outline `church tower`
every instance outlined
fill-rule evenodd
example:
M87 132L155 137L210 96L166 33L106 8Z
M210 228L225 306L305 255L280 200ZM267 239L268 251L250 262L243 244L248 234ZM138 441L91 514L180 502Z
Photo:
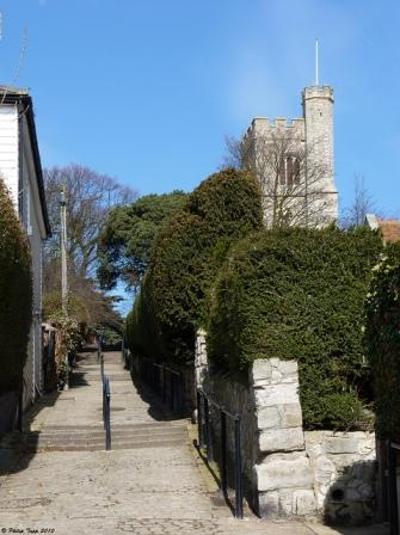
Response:
M333 118L333 107L334 103L333 90L330 86L315 85L305 88L302 93L305 144L307 152L307 159L309 194L316 204L323 205L324 214L328 223L338 219L338 194L335 183L334 174L334 141Z
M264 117L255 117L240 144L241 165L253 172L260 182L263 197L264 221L266 227L285 226L295 226L321 228L337 221L338 217L338 194L335 183L334 172L334 135L333 118L334 104L333 89L329 86L319 84L319 45L317 39L315 50L315 84L304 88L302 92L302 117L288 122L284 117L270 121Z

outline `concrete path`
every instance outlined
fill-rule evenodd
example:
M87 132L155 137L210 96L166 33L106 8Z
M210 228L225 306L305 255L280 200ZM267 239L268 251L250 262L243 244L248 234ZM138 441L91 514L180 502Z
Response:
M216 491L201 461L197 456L189 438L186 420L171 420L148 392L140 392L132 383L129 373L123 370L119 353L106 353L105 370L111 379L111 418L113 433L112 451L105 452L102 419L102 395L99 368L95 354L86 354L80 363L70 390L57 395L44 398L32 414L25 433L5 436L0 444L0 533L110 534L115 533L133 533L139 535L258 535L327 535L337 533L357 535L386 535L386 531L380 527L336 531L314 523L272 522L258 520L248 512L243 521L235 521L223 501L216 499Z

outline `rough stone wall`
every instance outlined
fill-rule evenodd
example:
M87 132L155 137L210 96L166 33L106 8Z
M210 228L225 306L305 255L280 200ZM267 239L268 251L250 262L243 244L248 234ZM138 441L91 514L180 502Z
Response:
M208 372L204 334L200 334L196 362L196 375L201 381L201 386L210 397L231 412L241 414L242 450L245 496L259 515L267 518L320 516L333 523L360 524L373 520L375 508L375 485L376 479L375 438L373 433L363 432L303 431L297 361L283 361L277 358L256 360L245 382L226 375L213 375ZM214 458L218 461L220 430L220 415L213 408L210 413L213 440ZM227 436L229 455L234 456L233 427L228 425Z
M254 415L257 421L258 437L258 454L255 466L256 484L258 495L257 511L261 516L270 517L312 516L316 513L316 507L310 461L306 454L302 422L302 414L299 396L299 389L297 361L282 361L276 358L256 360L250 373L250 384L254 397Z
M306 447L307 454L310 460L313 473L314 487L318 509L328 522L350 524L358 524L374 519L376 507L375 499L377 471L374 433L360 432L309 431L305 433Z
M206 332L200 328L197 333L196 339L194 363L195 367L195 377L196 387L201 388L203 387L203 383L208 374L208 364L206 344Z

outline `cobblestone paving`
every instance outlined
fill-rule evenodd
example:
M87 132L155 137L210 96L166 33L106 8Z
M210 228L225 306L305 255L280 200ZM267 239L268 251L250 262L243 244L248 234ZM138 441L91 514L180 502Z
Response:
M18 446L23 443L21 436L8 437L0 446L0 507L0 533L110 534L115 533L133 533L139 535L225 535L234 533L240 535L325 535L340 533L315 524L261 521L250 515L242 521L235 520L224 503L217 507L209 482L202 475L187 434L185 421L168 421L167 417L151 397L143 399L133 385L128 372L123 371L118 354L107 354L105 369L115 379L111 382L112 406L121 409L110 413L115 432L113 446L122 448L107 452L101 449L97 438L101 429L101 387L96 360L91 355L81 364L78 385L61 394L52 406L45 407L32 420L25 436L37 436L40 448L34 451ZM63 451L63 444L73 442L79 451ZM381 535L385 532L377 531L359 531L353 535ZM46 448L49 442L54 446L51 452Z

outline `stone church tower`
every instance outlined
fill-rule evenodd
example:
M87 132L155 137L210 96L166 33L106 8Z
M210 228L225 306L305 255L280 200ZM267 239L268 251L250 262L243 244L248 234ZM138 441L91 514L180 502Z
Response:
M303 117L289 122L283 118L278 118L271 122L267 118L261 117L254 118L241 143L241 152L242 164L253 171L260 180L263 195L265 223L267 227L287 225L322 227L338 220L338 194L335 183L334 174L333 93L332 87L316 85L304 88L302 95Z

